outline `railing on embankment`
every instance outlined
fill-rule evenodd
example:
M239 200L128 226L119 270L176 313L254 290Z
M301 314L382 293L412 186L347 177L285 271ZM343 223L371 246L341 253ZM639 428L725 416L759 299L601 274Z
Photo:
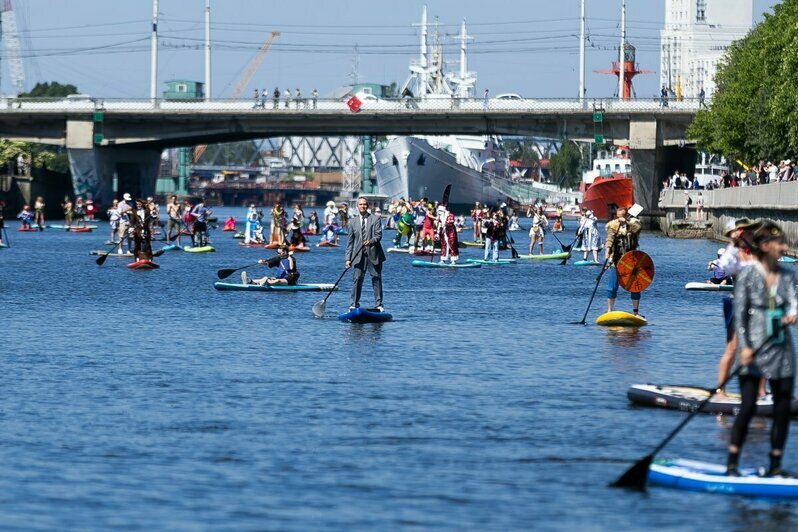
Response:
M699 192L704 202L704 213L703 218L712 224L708 228L712 238L721 239L724 228L729 221L744 217L753 219L760 218L769 218L780 224L786 233L791 252L798 251L798 182L785 182L772 184L711 190L663 190L658 204L665 214L660 220L660 227L667 235L673 225L684 219L684 209L688 194L693 200L689 208L689 220L697 220L697 212Z

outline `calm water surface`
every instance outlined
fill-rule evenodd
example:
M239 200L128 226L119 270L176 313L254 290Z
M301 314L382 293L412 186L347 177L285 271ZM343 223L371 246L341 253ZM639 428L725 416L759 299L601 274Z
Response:
M10 232L12 248L0 251L0 297L4 334L0 383L0 526L7 528L80 529L134 528L327 529L578 529L583 530L796 528L798 517L795 505L652 488L645 495L607 489L605 485L655 446L684 417L682 413L630 407L624 394L631 383L651 382L712 386L724 338L719 294L684 292L684 282L704 279L706 261L714 258L717 242L667 240L647 233L641 243L657 264L656 278L640 306L651 325L639 330L607 330L591 324L606 305L602 286L585 327L567 324L582 318L598 269L543 263L454 271L415 269L406 255L390 254L384 270L386 307L397 320L381 325L343 325L334 317L348 305L349 277L328 302L326 319L313 319L310 307L324 294L219 292L213 289L216 269L246 265L271 252L241 247L226 232L211 233L217 254L166 253L156 271L128 271L124 260L111 258L100 268L87 253L107 240L104 222L101 230L88 234ZM660 454L723 462L729 421L700 415ZM343 249L315 249L297 256L303 282L334 282L343 268ZM754 427L742 461L747 465L763 465L768 448L767 425ZM788 444L787 466L798 463L797 434ZM525 234L515 233L522 254L528 244ZM621 297L618 308L630 309L628 298ZM470 247L464 257L478 256Z

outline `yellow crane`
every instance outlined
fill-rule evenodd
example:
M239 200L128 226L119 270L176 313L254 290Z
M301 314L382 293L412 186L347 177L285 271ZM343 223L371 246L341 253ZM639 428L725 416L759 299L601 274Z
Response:
M281 34L278 32L272 31L267 39L262 45L250 61L242 75L238 83L230 94L231 99L238 98L246 87L261 64L267 51L275 38ZM195 164L200 158L206 149L208 145L199 145L194 148L192 160Z

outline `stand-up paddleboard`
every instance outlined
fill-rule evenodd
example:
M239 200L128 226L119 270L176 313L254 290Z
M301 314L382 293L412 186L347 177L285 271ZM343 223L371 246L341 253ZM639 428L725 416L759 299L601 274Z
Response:
M657 485L684 490L714 493L742 495L767 498L798 498L798 479L759 476L758 470L754 468L743 468L739 470L741 476L726 476L726 466L684 459L664 459L654 461L649 468L648 481Z
M466 263L471 263L483 265L508 265L517 263L517 259L498 259L497 261L477 259L466 259Z
M284 292L297 291L332 291L335 285L331 284L308 284L286 285L275 285L241 284L235 283L215 282L214 286L217 290L226 291L280 291Z
M364 309L359 307L337 316L340 321L354 323L368 323L387 322L392 320L392 315L388 313Z
M387 254L388 253L409 253L409 248L404 248L390 247L386 249Z
M72 225L70 226L58 224L48 224L47 226L48 228L68 230L82 229L86 229L91 230L99 228L97 225L88 225L82 226Z
M428 268L459 269L466 268L480 268L482 265L478 263L471 262L459 263L446 263L425 261L417 260L413 260L411 265L415 267Z
M695 411L703 401L709 397L711 391L704 388L688 386L674 385L635 384L631 386L627 392L628 399L634 404L686 411ZM714 396L701 410L702 413L715 414L738 415L741 403L741 398L739 394L728 393L725 397ZM769 394L757 400L756 416L773 417L773 397ZM798 415L798 400L793 399L790 406L791 414Z
M133 253L131 252L118 253L115 251L108 254L108 251L109 250L90 250L90 255L102 256L107 254L110 257L124 258L128 258L133 257Z
M4 243L0 243L0 249L4 249L9 247L8 245Z
M198 247L185 246L181 249L186 252L196 253L213 252L215 251L215 248L209 245Z
M152 261L148 260L141 260L128 264L127 267L131 269L154 269L159 268L159 265Z
M233 235L233 239L245 239L245 235L244 232L238 232Z
M326 240L323 240L316 244L317 247L339 247L339 245L334 243L332 243Z
M461 246L470 247L484 247L484 244L480 242L470 241L461 241L457 243Z
M721 291L730 292L734 291L734 285L721 285L710 283L694 282L690 282L685 285L685 289L691 291Z
M519 255L519 258L523 259L532 260L561 260L569 256L569 252L560 252L556 253L537 255Z
M289 251L302 252L310 252L310 247L304 246L298 246L290 245L289 247Z
M220 231L225 232L236 232L236 229L234 228L229 227L225 227Z
M263 246L266 249L275 249L279 248L282 244L278 242L272 242Z
M647 320L641 316L622 311L613 311L597 316L595 324L603 326L617 326L638 327L647 325Z
M576 266L602 266L603 264L599 262L596 262L588 260L580 260L573 263Z
M239 245L245 247L254 247L263 248L265 244L255 242L253 241L248 242L250 243L244 242L240 242Z
M19 232L39 232L39 229L35 227L24 227L20 226L17 230Z
M784 256L779 259L779 262L790 263L798 263L798 258L796 258L788 256Z
M167 251L178 250L182 249L176 244L171 244L164 246L162 249L162 251L166 252Z

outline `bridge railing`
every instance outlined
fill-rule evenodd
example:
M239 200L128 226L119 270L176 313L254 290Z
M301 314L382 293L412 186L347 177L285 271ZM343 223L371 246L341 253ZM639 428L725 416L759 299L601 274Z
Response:
M407 98L395 99L380 99L369 96L362 99L359 108L353 112L347 103L348 99L327 99L297 98L263 101L236 99L190 100L97 98L88 96L79 98L0 98L0 112L91 112L95 111L116 112L161 112L216 113L220 112L277 114L282 115L306 114L374 113L388 112L393 114L444 113L449 114L483 112L495 113L542 112L572 112L579 113L600 111L604 113L695 113L703 104L697 99L669 100L666 105L657 98L642 98L623 101L612 98L597 99L537 98L506 99L502 98L430 98L419 100Z

